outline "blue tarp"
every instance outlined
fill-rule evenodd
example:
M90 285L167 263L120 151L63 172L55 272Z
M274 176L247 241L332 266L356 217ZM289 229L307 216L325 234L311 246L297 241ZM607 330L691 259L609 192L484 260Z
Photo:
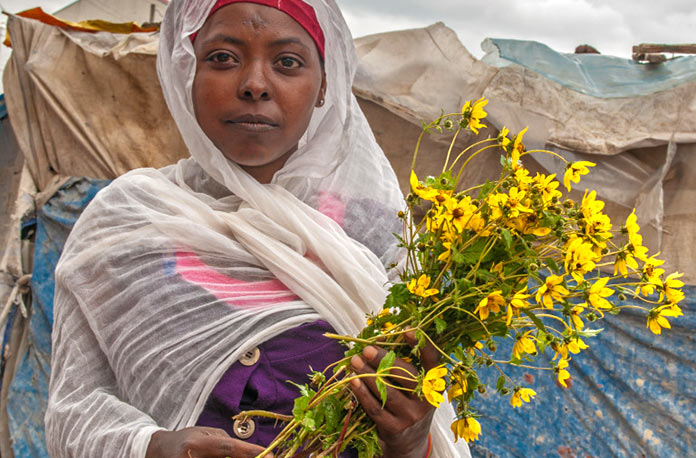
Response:
M51 349L51 332L53 320L54 270L68 235L78 217L97 192L110 182L105 180L92 180L84 178L76 178L68 181L38 212L36 223L36 233L32 277L31 281L33 310L30 321L29 344L15 377L9 388L8 403L11 436L15 457L19 458L32 457L41 458L49 456L46 450L43 420L46 408Z
M472 450L473 456L528 457L671 457L692 456L696 447L696 395L692 382L696 379L696 336L696 286L686 288L687 299L680 304L685 316L672 320L673 327L658 337L646 330L645 314L626 309L617 317L609 317L601 322L605 330L598 337L585 340L592 346L571 361L572 387L566 390L558 386L552 373L513 367L506 368L509 376L538 392L536 400L516 410L509 405L509 397L500 399L492 386L473 406L482 413L483 434ZM14 450L17 457L47 457L43 427L49 369L54 282L53 271L67 236L80 213L95 194L109 182L100 180L72 179L39 211L36 226L36 243L32 284L34 313L31 318L30 346L11 388L9 411ZM497 350L509 354L512 342L508 341ZM539 357L537 365L543 365L552 355ZM498 374L491 372L489 380L493 386Z
M474 456L529 457L693 457L696 449L696 354L696 287L688 285L685 289L686 299L680 303L684 316L670 320L673 329L665 329L660 336L651 333L646 327L646 312L626 308L617 316L609 316L588 328L605 328L597 337L583 339L591 347L575 356L568 367L572 377L572 387L565 389L558 385L552 372L505 366L501 367L519 384L533 389L538 394L533 402L514 409L510 406L509 397L501 398L494 390L499 373L492 369L486 370L487 380L492 386L473 406L484 415L479 419L483 429L481 438L474 450ZM555 352L549 350L535 360L534 366L547 367ZM509 356L513 346L509 340L497 350Z
M512 64L518 64L536 72L562 85L581 93L602 98L629 97L649 94L673 88L682 84L696 80L696 56L683 56L658 64L642 64L626 58L595 54L570 54L558 53L546 45L538 42L521 40L488 38L482 45L487 54L482 60L488 64L502 67Z

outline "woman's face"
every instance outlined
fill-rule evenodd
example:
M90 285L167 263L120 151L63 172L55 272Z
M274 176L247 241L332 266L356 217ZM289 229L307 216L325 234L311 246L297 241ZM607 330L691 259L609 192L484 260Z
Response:
M260 182L267 183L297 148L299 140L307 128L314 108L323 100L326 82L316 45L308 33L288 15L274 8L252 3L234 3L221 8L208 18L195 39L196 71L193 87L193 103L196 117L202 129L227 158L239 165Z

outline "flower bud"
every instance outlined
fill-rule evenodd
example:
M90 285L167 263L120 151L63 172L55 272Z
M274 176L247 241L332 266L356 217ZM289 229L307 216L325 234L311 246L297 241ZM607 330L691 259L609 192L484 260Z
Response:
M624 293L620 293L618 296L618 299L621 301L625 301L626 299L626 295Z
M496 352L497 348L497 346L495 342L491 341L490 340L487 344L488 349L492 352Z
M486 387L483 385L479 385L477 389L480 394L484 394L486 391Z
M399 211L397 215L399 217L397 218L403 219L405 217L405 213L403 211Z
M507 388L503 387L500 392L502 396L503 395L508 395L510 392L511 391Z

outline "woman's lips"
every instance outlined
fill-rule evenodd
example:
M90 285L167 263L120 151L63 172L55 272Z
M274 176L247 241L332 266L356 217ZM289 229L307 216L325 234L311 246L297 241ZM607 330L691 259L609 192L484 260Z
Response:
M252 132L262 132L271 130L277 128L279 125L269 118L261 115L256 115L249 114L245 115L242 115L226 121L225 122L232 125L233 127Z

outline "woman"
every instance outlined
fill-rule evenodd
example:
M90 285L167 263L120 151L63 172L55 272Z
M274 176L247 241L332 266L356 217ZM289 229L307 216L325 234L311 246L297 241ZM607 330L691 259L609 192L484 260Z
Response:
M252 2L185 0L170 3L162 26L158 70L165 97L192 157L162 170L140 169L122 176L97 196L74 228L57 269L52 370L46 433L52 456L243 457L260 453L273 425L236 425L229 419L236 409L260 405L282 410L292 403L290 395L266 396L264 389L283 390L285 378L293 379L341 357L341 348L321 336L325 330L354 334L362 327L366 313L377 310L383 302L387 277L384 266L396 261L398 254L391 233L399 230L394 216L402 204L397 182L350 90L356 61L351 37L337 7L332 1L258 0ZM355 395L375 419L386 456L426 456L429 430L435 456L461 456L447 436L448 414L431 425L433 411L426 402L393 390L384 409L376 399L374 383L354 384ZM359 373L375 371L384 350L370 347L351 363ZM436 365L434 353L424 352L423 365ZM321 351L307 351L308 341Z

